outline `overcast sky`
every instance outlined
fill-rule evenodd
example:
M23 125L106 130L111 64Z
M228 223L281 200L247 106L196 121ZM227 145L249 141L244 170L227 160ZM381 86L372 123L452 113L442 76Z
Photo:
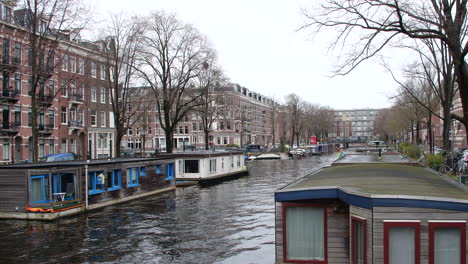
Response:
M328 33L320 34L312 39L307 32L297 30L306 19L300 14L300 8L316 2L316 0L238 0L232 1L222 0L90 0L98 18L106 18L113 13L123 13L145 15L154 10L162 10L176 13L180 20L194 25L207 37L217 51L219 63L231 81L254 91L281 101L290 93L296 93L303 99L311 103L329 106L335 109L380 108L388 107L392 104L388 97L395 95L396 84L376 59L367 62L347 76L330 78L333 67L337 62L337 52L330 52L328 48L333 35ZM408 61L403 56L400 61ZM398 61L393 63L398 66Z

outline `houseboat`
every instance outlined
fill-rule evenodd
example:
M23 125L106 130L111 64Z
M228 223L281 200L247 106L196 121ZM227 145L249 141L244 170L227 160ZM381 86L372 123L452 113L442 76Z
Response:
M178 153L176 157L176 185L181 186L189 184L206 183L229 179L248 174L244 161L244 152L218 152L210 151L208 152L198 152Z
M276 263L396 263L400 264L413 263L438 263L465 264L467 259L466 242L466 227L468 216L468 187L434 171L403 159L398 155L378 155L370 153L366 155L347 155L329 167L323 168L275 192L276 226Z
M175 173L174 156L157 158L135 158L82 161L70 161L30 164L8 165L0 167L0 218L51 220L63 216L70 215L145 196L167 191L175 190Z

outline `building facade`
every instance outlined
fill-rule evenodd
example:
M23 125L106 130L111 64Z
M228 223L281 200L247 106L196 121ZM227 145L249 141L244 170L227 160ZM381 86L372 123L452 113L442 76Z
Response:
M356 109L352 110L334 110L334 117L335 125L328 138L335 142L350 142L363 143L371 140L378 139L379 135L376 125L376 121L380 112L383 109Z
M99 55L100 44L83 41L79 38L79 32L60 32L61 36L59 44L53 52L47 59L48 75L39 80L38 88L35 95L38 108L38 156L41 157L48 154L72 152L80 158L101 158L113 156L112 141L114 134L112 126L112 113L106 88L106 68ZM15 1L0 1L1 15L0 20L1 56L2 60L0 66L2 73L0 77L1 89L0 103L1 107L2 125L0 129L0 155L2 163L15 163L32 160L32 114L31 109L32 91L31 46L27 21L28 10L15 10Z

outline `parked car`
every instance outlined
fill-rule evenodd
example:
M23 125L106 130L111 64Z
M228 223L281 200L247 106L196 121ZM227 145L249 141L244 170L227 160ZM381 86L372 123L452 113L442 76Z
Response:
M52 154L46 155L40 158L39 157L39 162L50 162L65 161L76 160L76 158L74 154L72 153L63 153L59 154Z

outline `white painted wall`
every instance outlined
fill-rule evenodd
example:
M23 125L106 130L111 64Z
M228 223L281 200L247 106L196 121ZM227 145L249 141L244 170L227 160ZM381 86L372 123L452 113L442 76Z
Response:
M177 158L175 164L176 178L200 178L211 177L225 174L236 173L244 170L244 158L243 154L232 155L228 155L224 156L211 157L197 158ZM199 173L184 173L184 164L185 160L199 160ZM210 172L210 160L216 160L216 171Z

